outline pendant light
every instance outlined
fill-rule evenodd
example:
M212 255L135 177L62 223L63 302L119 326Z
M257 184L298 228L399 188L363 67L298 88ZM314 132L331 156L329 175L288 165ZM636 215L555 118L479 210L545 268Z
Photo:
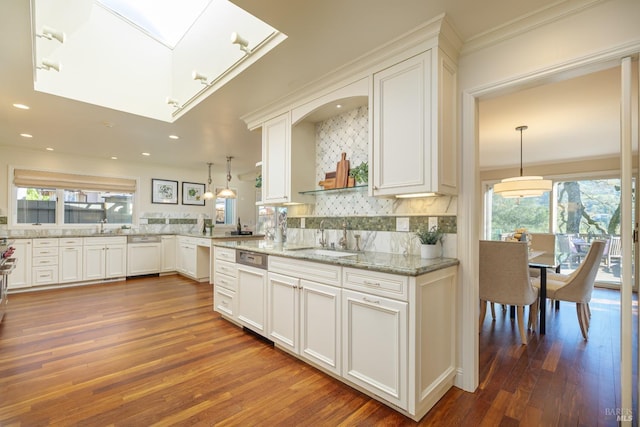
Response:
M213 163L207 163L208 167L208 180L207 191L203 194L202 198L206 200L209 200L214 198L214 194L211 190L211 185L212 181L211 176L211 167Z
M493 192L507 198L538 197L552 189L552 181L543 179L541 176L523 176L522 157L522 134L524 130L528 129L528 126L518 126L515 130L520 132L520 176L504 179L499 183L494 185Z
M229 189L229 183L231 179L231 172L230 165L232 157L228 156L226 157L227 161L227 177L226 188L220 191L216 196L218 198L232 199L236 198L236 194L233 190Z

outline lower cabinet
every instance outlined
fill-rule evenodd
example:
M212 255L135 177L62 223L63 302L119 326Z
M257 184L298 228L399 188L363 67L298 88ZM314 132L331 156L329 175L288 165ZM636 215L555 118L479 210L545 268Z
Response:
M236 293L237 303L237 321L252 330L264 336L267 334L266 324L267 314L267 308L266 304L267 300L267 271L263 269L242 265L237 265L237 289Z
M343 374L345 378L396 405L406 409L408 400L407 391L408 303L348 290L343 290Z
M214 287L214 309L234 321L273 341L276 346L293 354L374 397L416 420L420 420L453 385L456 373L456 303L457 265L413 277L275 256L270 256L268 271L233 263L221 252L216 257L217 266Z
M176 251L177 247L176 240L176 236L170 235L162 235L161 238L161 264L160 271L164 273L165 272L171 272L176 271Z
M341 366L342 352L340 327L342 314L340 309L341 305L341 289L301 279L300 302L300 355L310 361L337 375L341 375Z
M91 237L89 238L84 238L83 257L83 280L97 280L120 277L126 277L127 252L126 237Z
M59 244L59 268L58 275L59 283L68 283L83 281L83 253L82 238L61 238Z
M8 289L26 288L32 286L32 281L31 277L32 273L32 258L31 254L32 250L32 239L16 239L12 245L15 249L13 256L16 260L15 267L10 276L8 276Z

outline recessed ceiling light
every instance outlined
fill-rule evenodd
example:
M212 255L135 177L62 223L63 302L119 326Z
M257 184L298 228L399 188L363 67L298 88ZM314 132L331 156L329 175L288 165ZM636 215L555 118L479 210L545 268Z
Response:
M141 154L144 156L150 156L151 154L147 152L142 152Z
M33 136L33 135L25 133L22 133L19 135L25 138L32 138Z
M337 104L336 107L337 108L342 108L342 105L341 104Z
M115 156L112 156L111 158L112 160L116 160L119 158Z
M54 149L50 147L47 147L46 150L49 151L54 151Z
M16 103L15 103L12 105L16 108L26 110L30 109L30 107L24 104Z
M176 140L179 139L179 136L175 135L169 135L169 138L172 139Z

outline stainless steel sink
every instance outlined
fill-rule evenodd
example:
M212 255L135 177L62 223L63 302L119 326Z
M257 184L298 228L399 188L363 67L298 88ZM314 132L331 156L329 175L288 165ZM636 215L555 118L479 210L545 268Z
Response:
M332 250L318 249L302 249L296 252L313 255L328 257L334 257L336 258L358 256L356 253L344 252Z

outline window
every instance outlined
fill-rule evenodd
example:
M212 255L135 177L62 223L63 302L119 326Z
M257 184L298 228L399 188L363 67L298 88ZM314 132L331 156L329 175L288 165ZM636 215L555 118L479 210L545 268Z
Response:
M16 223L21 224L56 224L56 219L57 194L55 189L39 188L33 188L21 187L17 189L16 203L17 201Z
M133 194L129 193L120 193L93 191L64 190L64 224L84 224L89 223L94 224L106 219L108 223L125 224L132 224Z
M13 170L15 202L12 225L40 225L44 224L63 225L96 224L104 220L113 224L132 224L134 209L134 194L137 184L135 180L123 178L103 177L21 169Z
M550 214L550 193L546 193L540 197L514 198L506 198L494 193L490 189L488 197L491 203L490 230L487 237L492 240L500 240L503 235L514 232L518 228L526 228L529 232L540 233L544 233L549 232Z
M217 198L215 201L215 224L236 224L235 213L236 199Z

